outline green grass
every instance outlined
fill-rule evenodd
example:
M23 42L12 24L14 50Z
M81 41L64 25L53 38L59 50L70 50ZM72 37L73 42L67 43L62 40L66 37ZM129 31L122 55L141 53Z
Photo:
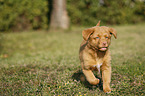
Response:
M0 56L0 94L5 96L14 95L21 95L19 96L28 95L42 95L47 96L54 95L58 95L62 96L66 95L91 96L95 95L98 96L106 95L102 90L101 86L90 86L87 82L82 80L83 79L83 75L81 71L80 62L78 56L79 47L82 40L81 31L86 28L75 28L70 31L61 32L50 32L40 31L34 32L34 31L15 33L9 33L1 34L0 43L1 41ZM121 95L126 96L144 96L145 94L145 39L144 41L145 35L145 24L140 24L136 25L112 26L117 30L118 34L118 39L112 38L112 43L110 47L112 58L112 79L111 84L112 92L108 95L117 96Z

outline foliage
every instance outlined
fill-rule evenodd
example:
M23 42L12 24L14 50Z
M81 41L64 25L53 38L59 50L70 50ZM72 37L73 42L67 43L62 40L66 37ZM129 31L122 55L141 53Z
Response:
M82 41L81 30L86 28L76 28L69 32L50 32L48 33L43 31L35 32L30 31L26 32L16 33L8 33L3 35L4 39L3 44L3 49L0 54L0 93L2 96L21 95L19 96L27 95L25 96L33 95L33 96L37 95L52 96L56 95L59 96L71 95L80 96L104 96L106 95L99 86L92 86L85 81L84 81L79 77L83 76L81 71L79 58L78 56L78 52L81 41ZM141 24L139 25L116 26L112 27L117 30L118 34L118 39L112 38L112 43L110 47L112 58L112 77L111 84L112 92L107 95L111 96L144 96L145 94L145 55L144 57L145 51L145 46L143 38L145 37L145 33L144 32L145 28L145 24Z
M105 1L104 4L99 4L99 0L68 0L68 9L71 20L73 24L89 25L95 25L97 21L101 20L103 22L107 24L122 24L133 23L142 22L140 21L145 20L145 9L144 2L139 2L141 1L136 0L136 2L133 2L133 0L103 0Z
M95 25L100 19L103 23L108 24L124 24L141 22L145 20L145 2L140 0L105 0L104 4L100 4L98 0L66 0L67 2L67 8L69 16L70 16L71 24L72 25L90 26ZM52 8L52 1L54 0L21 0L0 0L0 13L1 11L0 18L0 31L15 31L37 29L48 29L49 27L50 16Z
M47 28L47 21L48 23L47 16L48 8L48 4L47 0L21 0L23 1L19 0L0 0L0 12L1 10L0 19L0 31L10 30L9 29L15 30L19 31L17 30L28 29L32 29Z

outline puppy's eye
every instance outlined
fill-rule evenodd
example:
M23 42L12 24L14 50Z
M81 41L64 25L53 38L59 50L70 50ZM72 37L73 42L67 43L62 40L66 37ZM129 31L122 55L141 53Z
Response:
M99 39L99 37L95 37L98 39Z

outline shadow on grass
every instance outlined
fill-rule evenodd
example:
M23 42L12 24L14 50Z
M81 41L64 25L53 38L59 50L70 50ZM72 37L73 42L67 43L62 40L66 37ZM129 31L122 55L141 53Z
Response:
M99 84L95 86L90 84L89 83L86 79L82 71L83 70L79 70L75 72L72 76L73 80L76 80L82 82L80 83L84 85L84 86L90 90L92 90L98 88L101 90L103 90L102 82L101 81L102 81L101 78L99 78L99 77L95 75L95 77L99 79L100 81Z

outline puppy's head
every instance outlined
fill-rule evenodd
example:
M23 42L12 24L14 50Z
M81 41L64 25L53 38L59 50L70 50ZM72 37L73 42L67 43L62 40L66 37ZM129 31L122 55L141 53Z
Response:
M97 24L97 26L84 30L83 31L82 33L84 40L88 41L88 44L92 46L91 47L95 48L97 50L102 51L106 51L108 48L110 44L111 40L112 33L116 39L117 37L117 32L112 28L111 28L104 26L99 26L99 24Z

